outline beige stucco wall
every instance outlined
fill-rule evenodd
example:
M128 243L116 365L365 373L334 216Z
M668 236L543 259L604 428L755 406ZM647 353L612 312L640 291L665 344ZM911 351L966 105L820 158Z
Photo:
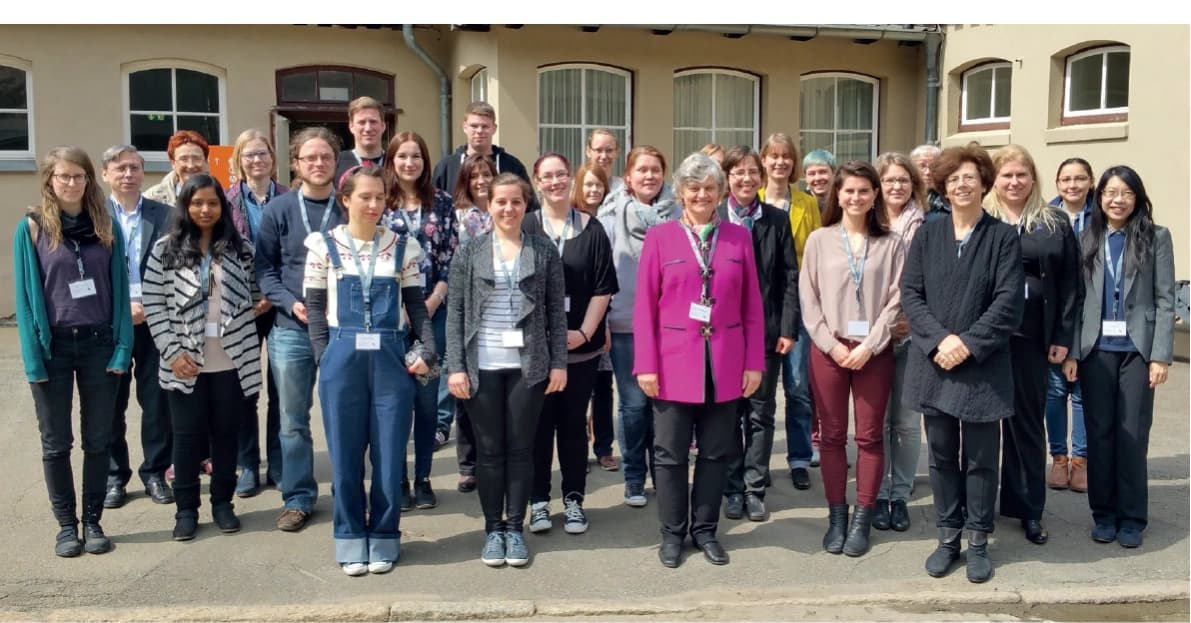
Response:
M1188 121L1191 105L1189 30L1188 25L1110 25L1066 26L955 26L948 29L944 46L940 130L945 145L962 143L974 139L991 148L1011 142L1025 146L1036 160L1046 198L1055 196L1054 174L1060 161L1075 155L1089 160L1097 174L1109 166L1125 163L1140 172L1153 202L1155 220L1172 231L1176 249L1176 276L1183 280L1191 273L1187 251L1191 242L1187 193L1191 131ZM1127 122L1065 126L1059 124L1066 56L1090 47L1106 44L1123 44L1131 47L1129 117ZM1011 126L1007 131L958 134L960 73L979 60L1009 60L1012 64Z

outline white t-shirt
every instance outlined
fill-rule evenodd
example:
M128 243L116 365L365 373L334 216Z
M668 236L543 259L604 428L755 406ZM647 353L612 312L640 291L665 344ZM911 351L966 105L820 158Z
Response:
M328 253L325 237L319 233L311 233L303 242L308 251L302 289L315 288L327 290L327 317L329 327L338 327L337 307L338 303L337 273ZM400 278L394 272L394 255L397 237L392 231L378 227L382 233L377 246L380 250L375 267L373 280L396 279L401 287L421 287L419 263L423 253L420 247L412 237L407 240ZM358 276L358 271L347 242L349 234L346 225L340 225L330 231L344 274ZM356 239L355 243L362 267L366 270L373 253L373 244L371 239L365 241Z

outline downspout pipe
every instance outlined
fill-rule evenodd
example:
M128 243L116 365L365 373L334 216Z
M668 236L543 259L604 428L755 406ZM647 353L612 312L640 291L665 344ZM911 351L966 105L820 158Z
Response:
M446 73L417 42L415 38L412 24L402 24L402 31L406 45L413 53L437 75L439 82L440 112L440 143L442 151L440 158L448 157L452 150L452 146L450 130L450 108L451 102L450 81Z
M926 69L925 134L925 144L938 144L938 101L941 88L941 80L939 74L939 53L942 42L942 35L938 32L928 32L925 40L926 56Z

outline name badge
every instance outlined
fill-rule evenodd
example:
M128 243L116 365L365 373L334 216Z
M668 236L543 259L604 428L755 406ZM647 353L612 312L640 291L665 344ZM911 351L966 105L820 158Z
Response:
M502 332L502 345L507 348L520 348L524 347L523 331L519 329L515 330L510 330Z
M205 337L219 337L219 326L217 322L207 322L205 325Z
M690 306L689 317L694 320L705 323L709 323L711 320L711 307L707 305L692 302Z
M97 295L94 279L89 278L70 283L69 287L72 299L81 299Z
M1123 337L1127 336L1126 321L1110 320L1105 320L1102 324L1102 332L1105 337Z
M380 334L368 333L356 333L356 350L363 351L376 351L380 350L381 341L380 340Z
M427 279L425 273L420 273L419 276L419 281L421 288L425 288L427 284Z
M847 335L857 337L868 337L870 330L869 321L848 321L847 326Z
M1025 289L1024 296L1025 300L1029 300L1029 297L1030 291L1028 283L1025 284Z
M565 312L569 313L571 309L571 297L568 296L564 298L564 312Z
M130 284L129 288L130 298L133 299L138 299L142 298L142 294L143 290L142 284Z

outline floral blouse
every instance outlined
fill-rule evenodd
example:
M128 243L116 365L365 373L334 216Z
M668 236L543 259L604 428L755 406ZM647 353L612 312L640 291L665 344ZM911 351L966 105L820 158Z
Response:
M411 225L416 225L418 229L416 236L423 253L419 268L425 279L424 294L428 295L438 282L447 282L449 266L459 242L456 220L456 214L451 197L441 190L436 190L433 208L422 206L418 217L412 219L402 210L387 210L381 219L381 224L397 234L407 234Z

